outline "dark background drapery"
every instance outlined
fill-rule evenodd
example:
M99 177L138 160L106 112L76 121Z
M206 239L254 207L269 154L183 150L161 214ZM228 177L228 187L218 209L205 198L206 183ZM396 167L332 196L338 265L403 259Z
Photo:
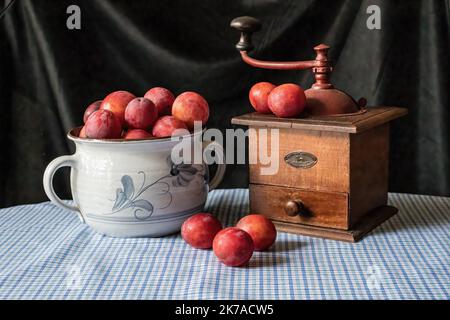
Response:
M450 70L448 54L450 43L450 0L362 1L277 1L273 0L205 1L180 0L176 1L105 1L18 0L0 21L1 58L0 63L0 147L0 207L46 200L42 185L42 175L47 163L57 156L74 152L73 146L64 136L71 127L81 124L83 111L90 102L102 98L111 91L123 89L142 96L152 86L164 86L177 93L187 90L199 91L210 102L211 116L209 127L229 128L231 117L250 111L247 95L252 84L265 80L275 83L296 82L308 89L312 82L310 71L275 71L255 69L244 64L234 47L239 35L228 26L231 19L241 15L252 15L263 21L263 29L253 38L256 46L255 56L266 59L289 60L314 58L313 46L322 42L332 46L330 54L334 62L333 84L356 98L366 97L370 105L397 105L409 108L409 115L393 123L391 133L391 164L390 191L443 195L450 195L449 145ZM248 179L246 166L231 166L221 187L246 187ZM81 7L81 30L67 30L67 7L73 3ZM368 5L377 4L381 9L381 30L369 30L366 25ZM68 170L56 178L55 187L62 197L70 197ZM2 0L3 7L10 1Z

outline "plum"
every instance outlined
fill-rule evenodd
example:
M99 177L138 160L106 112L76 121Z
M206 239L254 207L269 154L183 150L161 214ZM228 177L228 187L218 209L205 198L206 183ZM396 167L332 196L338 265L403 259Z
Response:
M203 249L207 249L212 248L213 240L217 233L222 229L222 225L220 221L215 217L211 214L207 213L199 213L192 216L185 221L182 226L181 231L182 238L189 244L194 248Z
M111 111L105 110L100 109L91 114L87 121L85 125L85 129L86 137L90 138L101 139L115 139L121 137L122 129L121 124L118 118Z
M241 229L234 227L230 227L222 230L215 236L213 243L213 250L218 259L227 266L241 266L248 262L253 254L254 246L251 236L246 232Z
M125 123L128 128L133 129L141 129L146 130L155 123L158 117L158 112L154 104L151 100L144 98L135 98L129 102L125 110Z
M127 106L130 101L137 97L131 93L127 91L115 91L106 96L103 100L99 109L108 110L114 113L120 122L122 126L125 124L125 110Z
M153 127L152 134L156 137L168 137L172 136L172 135L176 129L183 129L187 131L189 129L188 128L184 122L178 119L173 116L163 116L157 120Z
M240 219L236 226L236 227L241 229L247 232L251 237L253 241L255 250L260 251L268 249L275 241L277 234L274 224L269 219L262 215L256 214L250 214Z
M153 137L150 133L144 130L140 129L133 129L126 131L125 134L124 133L123 138L127 140L134 139L145 139Z
M270 93L268 97L268 105L271 111L278 117L284 118L293 117L297 117L304 110L306 103L306 97L303 89L299 86L295 84L290 83L279 86L273 89Z
M146 92L144 97L152 101L155 105L158 110L158 114L160 117L164 115L170 115L172 110L172 106L175 98L171 91L165 88L161 87L154 87Z
M259 82L252 86L249 93L249 99L251 104L257 112L269 114L271 111L268 105L268 97L270 93L276 86L271 83L267 82Z
M80 131L79 134L79 138L87 138L85 130L85 126L83 126Z
M176 97L172 107L172 115L178 119L184 122L190 130L194 128L194 121L200 121L204 125L207 121L209 117L209 107L207 101L199 94L195 92L185 92Z
M102 100L98 100L90 104L86 109L84 113L83 120L83 121L85 124L87 120L91 114L99 109L102 102Z

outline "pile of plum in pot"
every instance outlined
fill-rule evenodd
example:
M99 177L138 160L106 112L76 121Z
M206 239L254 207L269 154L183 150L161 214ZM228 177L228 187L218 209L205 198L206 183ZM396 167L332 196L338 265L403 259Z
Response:
M76 144L76 151L73 155L63 156L52 161L45 171L43 181L46 194L52 202L59 206L77 213L80 219L99 233L116 237L155 237L167 235L179 231L183 222L192 215L202 211L209 191L219 184L225 172L223 151L219 145L213 144L206 145L202 143L202 147L212 147L220 160L215 176L209 181L208 166L203 161L199 163L174 161L171 155L174 146L180 142L172 138L180 134L185 142L195 143L202 130L194 132L194 122L205 125L209 117L209 107L207 101L197 92L184 92L176 97L167 89L160 87L151 88L143 97L137 97L128 91L118 91L108 94L104 99L90 104L83 115L84 125L69 132L68 138ZM71 185L73 204L59 199L53 188L52 181L55 171L64 166L71 166Z

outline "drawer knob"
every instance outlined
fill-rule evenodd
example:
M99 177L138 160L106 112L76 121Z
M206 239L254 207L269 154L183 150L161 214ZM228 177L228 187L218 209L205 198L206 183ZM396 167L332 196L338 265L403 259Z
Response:
M302 214L304 210L304 206L302 202L297 200L298 201L291 200L287 202L286 203L284 209L287 215L290 216L302 215Z

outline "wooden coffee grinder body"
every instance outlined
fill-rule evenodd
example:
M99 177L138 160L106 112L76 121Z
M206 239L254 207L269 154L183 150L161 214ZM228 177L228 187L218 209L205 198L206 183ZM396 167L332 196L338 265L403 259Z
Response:
M249 144L257 147L249 148L249 159L255 159L257 163L249 164L250 212L262 214L273 220L279 230L284 231L345 241L355 242L362 238L365 234L396 213L396 209L387 205L387 199L389 175L389 121L406 114L406 109L394 107L371 107L364 113L358 115L338 117L321 117L301 119L280 119L273 116L254 113L233 118L232 123L249 126L255 133L249 135ZM259 151L261 135L267 143L266 150L272 150L274 141L270 138L278 135L278 171L274 174L262 174L262 168L267 166L261 163ZM271 130L279 130L277 135L272 134Z

